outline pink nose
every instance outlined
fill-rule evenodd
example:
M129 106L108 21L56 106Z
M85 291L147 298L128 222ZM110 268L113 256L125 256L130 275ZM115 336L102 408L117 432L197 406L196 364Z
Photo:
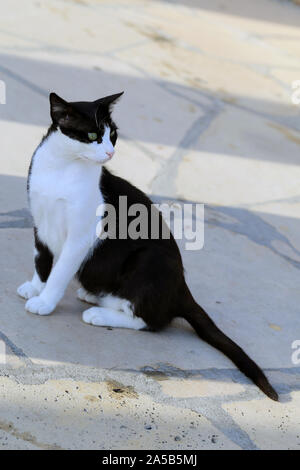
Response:
M114 154L114 151L110 151L112 152L106 152L107 156L110 158L112 158Z

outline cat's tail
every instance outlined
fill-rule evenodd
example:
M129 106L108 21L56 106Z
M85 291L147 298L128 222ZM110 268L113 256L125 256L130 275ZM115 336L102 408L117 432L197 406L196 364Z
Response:
M248 377L270 398L275 401L278 401L278 395L271 385L263 372L253 360L234 342L221 331L210 318L204 310L192 299L191 306L183 316L193 327L196 331L200 338L222 352Z

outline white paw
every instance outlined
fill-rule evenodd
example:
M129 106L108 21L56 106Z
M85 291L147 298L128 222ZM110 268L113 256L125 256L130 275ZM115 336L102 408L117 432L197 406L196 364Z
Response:
M99 307L93 307L83 312L82 318L84 322L96 326L102 326L109 327L126 328L138 330L146 327L147 326L141 318L137 317L130 317L122 312L105 308Z
M97 305L98 304L98 300L97 296L94 295L89 293L83 288L79 288L77 291L77 297L81 300L86 302L89 303Z
M23 284L17 289L17 293L22 297L26 299L29 299L39 294L38 290L34 287L30 281L28 281Z
M104 315L102 313L101 315L101 310L97 307L92 307L92 308L85 310L82 315L82 318L85 323L91 324L96 326L100 326L104 325L105 321Z
M30 312L35 314L44 315L49 315L55 309L55 305L47 303L39 296L35 296L30 299L26 302L25 309Z

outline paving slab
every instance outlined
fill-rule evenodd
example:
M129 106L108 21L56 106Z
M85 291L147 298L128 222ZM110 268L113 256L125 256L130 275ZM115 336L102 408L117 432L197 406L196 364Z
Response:
M6 83L6 105L0 105L1 154L0 165L0 360L0 449L250 449L299 448L300 363L293 342L300 339L300 280L299 107L292 103L292 82L300 78L299 45L300 8L293 2L274 0L243 2L236 0L162 0L152 1L46 0L12 1L2 6L0 22L0 79ZM24 311L24 301L16 295L17 286L32 276L32 222L27 208L26 175L32 153L49 124L48 92L55 91L70 100L93 99L122 90L126 92L113 113L121 132L116 153L109 167L150 194L154 201L181 204L185 202L205 203L204 248L198 251L187 251L184 239L179 241L189 285L195 297L217 323L259 363L279 393L280 403L272 403L221 354L201 341L184 320L178 320L160 334L93 327L83 323L80 316L87 305L76 299L76 281L71 283L62 302L50 317L34 316Z
M285 126L272 122L266 117L255 116L247 111L226 105L205 131L198 138L192 148L188 149L179 163L176 183L177 189L177 194L190 200L206 201L213 204L235 206L238 201L239 206L253 205L267 201L284 199L288 193L290 198L299 194L299 156L300 132L290 130ZM209 182L205 185L201 184L202 178ZM187 188L186 184L187 180L191 182ZM195 173L200 178L195 178Z

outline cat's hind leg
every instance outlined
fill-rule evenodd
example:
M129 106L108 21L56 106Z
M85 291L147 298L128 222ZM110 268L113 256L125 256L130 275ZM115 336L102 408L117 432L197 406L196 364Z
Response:
M138 330L144 329L148 325L139 317L135 317L131 311L131 314L122 311L114 310L110 308L102 307L93 307L83 312L82 318L84 322L96 326L126 328Z
M126 300L116 296L110 294L106 294L99 297L98 302L98 306L108 308L114 310L118 310L122 311L130 316L133 316L133 313L132 308L130 302Z
M99 301L99 297L90 293L87 291L82 287L77 290L77 298L81 300L91 304L98 305Z
M131 305L130 302L124 299L110 294L101 295L94 295L85 290L83 287L82 287L77 290L77 298L88 303L111 309L121 311L128 314L129 316L132 315Z

